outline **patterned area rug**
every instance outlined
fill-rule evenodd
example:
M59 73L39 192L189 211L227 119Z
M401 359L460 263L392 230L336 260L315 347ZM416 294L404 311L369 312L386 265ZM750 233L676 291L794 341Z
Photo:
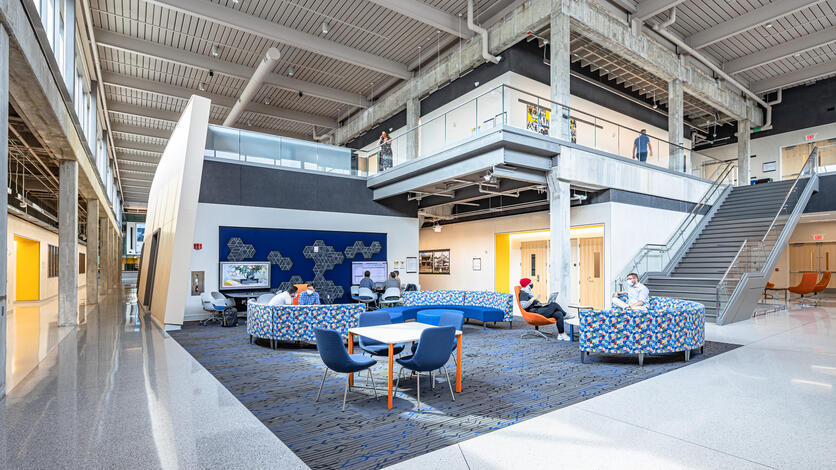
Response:
M486 329L474 324L464 326L463 391L452 401L443 373L431 391L429 380L422 380L421 412L416 411L416 382L414 377L403 380L392 410L385 408L386 358L379 358L372 374L381 399L375 400L371 389L350 390L345 412L341 412L345 377L329 373L318 404L314 402L324 368L315 349L290 344L273 351L265 343L249 344L244 323L235 328L186 324L181 330L168 332L312 469L348 468L359 469L381 468L590 398L686 366L682 354L646 357L643 369L639 367L635 356L589 356L584 364L580 363L577 342L546 341L539 338L519 338L525 326L520 320L510 331L505 323ZM692 354L691 364L739 347L731 344L707 342L703 354ZM448 370L453 381L455 368L451 360ZM365 375L354 380L357 385L365 385Z

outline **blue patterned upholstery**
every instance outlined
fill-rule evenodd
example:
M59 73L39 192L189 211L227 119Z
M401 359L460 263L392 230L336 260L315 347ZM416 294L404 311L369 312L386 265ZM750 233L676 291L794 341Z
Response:
M403 319L414 319L416 311L427 307L440 307L461 310L466 318L476 319L484 322L489 321L506 321L511 322L513 318L513 308L512 304L513 298L511 294L486 291L469 291L453 290L431 291L410 291L402 293L403 306L386 308L392 314L399 313L403 315Z
M600 353L648 354L678 352L700 348L705 343L705 307L701 303L665 297L650 297L648 312L639 312L627 309L613 308L609 310L591 310L579 312L579 345L581 351Z
M247 333L254 337L274 340L315 342L314 327L336 330L346 340L348 335L348 329L357 326L359 315L365 311L365 304L347 304L271 306L251 301L248 306Z

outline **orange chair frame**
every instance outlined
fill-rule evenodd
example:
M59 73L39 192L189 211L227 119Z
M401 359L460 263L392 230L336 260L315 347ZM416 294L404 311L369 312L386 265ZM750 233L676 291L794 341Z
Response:
M830 282L831 278L831 272L823 272L821 277L818 282L814 287L812 293L816 296L826 288ZM814 305L818 305L818 301L814 301Z
M516 304L524 319L527 323L534 326L535 328L534 332L528 331L524 333L521 337L532 336L540 336L549 340L549 336L538 330L540 326L556 325L556 319L552 318L547 318L541 315L531 312L529 312L522 308L520 303L519 296L521 290L521 286L514 286Z
M790 286L787 291L800 295L800 301L802 308L805 303L804 300L804 296L813 293L817 283L818 274L814 272L804 272L801 281L795 286Z

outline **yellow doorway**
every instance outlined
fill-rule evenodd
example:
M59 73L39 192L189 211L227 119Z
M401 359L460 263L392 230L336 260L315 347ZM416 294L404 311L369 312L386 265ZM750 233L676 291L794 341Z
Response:
M16 286L15 297L17 301L39 300L40 258L40 246L39 242L23 237L15 236L14 239L16 250L16 267L15 280Z
M548 285L548 272L549 240L539 240L537 241L525 241L521 242L521 277L530 278L533 283L532 292L535 298L545 303L549 296Z

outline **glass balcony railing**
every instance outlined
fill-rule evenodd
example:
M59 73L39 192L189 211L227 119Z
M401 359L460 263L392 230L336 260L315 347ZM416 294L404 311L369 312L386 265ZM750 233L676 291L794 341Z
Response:
M560 133L570 142L627 158L641 160L650 165L671 169L710 179L725 163L714 158L650 135L643 135L641 130L628 127L506 85L500 85L442 114L423 119L420 125L388 138L382 134L375 147L360 154L359 174L374 174L415 159L433 154L445 147L466 140L501 125L506 125L560 138ZM554 129L551 117L552 112L562 112L567 128L561 133Z
M357 156L348 148L236 129L211 125L208 130L204 157L246 162L264 165L307 170L344 175L358 175L357 166Z

